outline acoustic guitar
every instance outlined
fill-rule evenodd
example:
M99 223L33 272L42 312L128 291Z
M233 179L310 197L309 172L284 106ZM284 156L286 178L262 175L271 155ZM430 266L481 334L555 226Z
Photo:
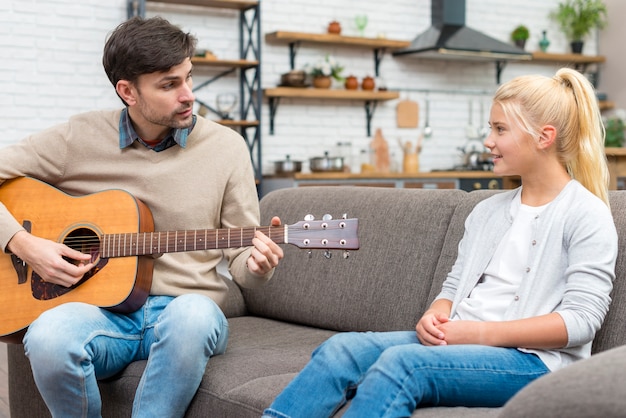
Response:
M261 231L277 244L291 244L303 249L327 249L355 250L359 248L357 219L341 219L305 220L291 225L155 232L151 212L147 206L126 191L113 189L79 197L69 195L41 181L25 177L4 182L0 188L0 200L17 220L32 234L58 242L91 256L96 265L75 285L66 287L46 282L15 255L0 252L0 341L19 342L30 323L46 310L67 302L78 301L88 303L118 312L133 312L145 302L150 289L155 256L165 253L233 248L251 245L256 231Z

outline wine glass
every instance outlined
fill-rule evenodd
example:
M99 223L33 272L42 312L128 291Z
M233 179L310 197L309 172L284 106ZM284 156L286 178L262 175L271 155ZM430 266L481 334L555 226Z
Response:
M233 119L230 113L234 110L237 103L237 95L233 93L221 93L217 95L216 102L217 108L221 115L223 119L227 119L228 120Z
M356 15L355 18L355 24L358 30L361 37L364 37L364 31L367 25L368 21L368 16L366 15Z

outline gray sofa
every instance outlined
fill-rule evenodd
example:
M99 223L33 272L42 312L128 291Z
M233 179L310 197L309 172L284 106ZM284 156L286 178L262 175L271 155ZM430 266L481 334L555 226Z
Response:
M187 417L259 417L262 411L304 365L315 347L334 333L351 330L412 330L421 314L432 300L455 259L457 244L462 234L464 219L475 204L495 192L491 191L430 190L347 187L304 187L274 191L263 198L261 204L263 223L267 224L272 215L279 215L288 225L297 222L310 213L319 218L327 212L337 218L344 213L359 220L360 250L351 252L346 260L338 250L328 259L322 251L309 252L290 245L285 246L285 259L267 286L255 290L241 289L226 279L231 291L226 313L229 318L231 336L227 353L210 359L204 379L187 412ZM610 312L594 343L594 353L603 353L540 379L523 390L502 408L427 408L416 410L413 417L492 416L536 417L543 416L591 417L623 416L626 412L625 382L626 348L618 347L626 343L626 293L624 282L626 261L621 251L617 263L617 278ZM32 380L30 369L21 345L10 345L9 350L9 385L11 417L28 418L49 416ZM117 376L100 384L103 400L103 415L109 417L130 416L133 395L145 363L136 361ZM626 192L611 192L612 206L622 246L626 231Z

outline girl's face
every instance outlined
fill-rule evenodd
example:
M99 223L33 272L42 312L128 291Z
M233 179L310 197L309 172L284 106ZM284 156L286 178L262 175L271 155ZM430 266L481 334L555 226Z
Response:
M491 108L489 124L491 128L491 132L484 141L484 145L490 150L494 166L494 174L501 175L515 175L522 176L527 172L532 169L533 163L536 159L532 157L536 149L533 145L533 141L529 134L521 129L518 124L506 117L500 104L495 103Z

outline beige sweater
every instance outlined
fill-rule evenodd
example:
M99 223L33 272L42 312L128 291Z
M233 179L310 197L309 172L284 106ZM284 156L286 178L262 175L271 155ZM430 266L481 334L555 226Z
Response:
M248 149L242 137L232 130L200 117L188 138L186 148L175 146L161 152L155 152L136 142L128 148L120 149L118 125L121 110L91 112L74 116L67 122L26 138L18 143L0 150L0 183L15 177L28 176L39 179L56 187L71 195L79 196L113 188L127 191L145 203L151 209L157 231L191 230L255 226L259 224L258 199ZM220 304L224 302L227 288L214 269L225 254L229 260L229 269L235 281L245 287L255 287L269 280L271 273L259 278L247 270L246 264L251 248L170 253L155 260L151 294L175 296L186 293L199 293L207 295ZM12 236L22 228L0 202L0 245L4 250Z

